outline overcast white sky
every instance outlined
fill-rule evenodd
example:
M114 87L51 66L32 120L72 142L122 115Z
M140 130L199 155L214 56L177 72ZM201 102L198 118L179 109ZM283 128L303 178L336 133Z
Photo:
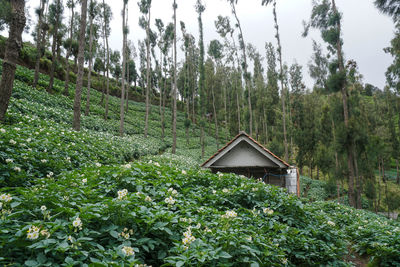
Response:
M383 52L383 48L388 46L394 34L394 26L392 20L388 17L379 13L373 4L373 0L337 0L337 6L343 14L343 28L344 50L346 59L354 59L358 64L360 73L364 75L364 82L373 84L381 88L385 85L385 71L392 61L391 57ZM307 38L301 38L303 20L308 20L311 10L311 0L287 0L277 2L278 23L279 22L284 61L289 64L295 61L304 66L303 71L306 84L311 88L313 83L309 76L307 66L312 53L312 38L320 42L319 32L314 32ZM275 45L272 11L272 7L261 7L261 0L239 0L237 7L238 15L243 28L245 42L254 44L258 49L261 55L265 55L265 42L271 42ZM231 16L230 6L226 0L203 0L206 6L206 10L203 16L204 36L206 45L213 39L219 39L219 35L216 33L214 23L218 15ZM177 21L184 21L189 32L198 39L198 29L197 14L194 7L196 0L176 0L178 5L177 14ZM122 46L121 13L123 0L105 0L112 7L113 17L111 26L112 30L110 41L111 48L121 50ZM129 0L129 22L130 32L128 39L134 41L137 47L137 40L145 38L145 32L138 26L139 12L136 0ZM152 0L152 22L157 18L161 18L165 24L172 21L172 6L173 0ZM29 6L32 19L36 20L33 14L33 7L39 6L39 0L28 0L27 6ZM23 40L32 39L26 33ZM178 36L182 35L179 29Z

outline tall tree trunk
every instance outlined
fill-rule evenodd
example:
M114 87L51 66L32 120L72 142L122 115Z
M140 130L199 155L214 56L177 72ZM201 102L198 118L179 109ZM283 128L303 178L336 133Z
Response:
M201 152L201 156L203 160L205 153L205 149L204 142L205 144L204 137L204 127L201 127L201 133L200 137L202 145Z
M280 39L279 31L279 27L277 19L276 6L276 1L274 1L273 6L273 12L275 25L276 33L275 38L276 36L277 41L278 49L277 48L280 68L280 73L281 93L282 115L283 132L284 138L285 160L287 163L288 161L288 146L287 139L286 118L286 104L285 106L286 91L284 87L283 67L282 56L282 49Z
M92 65L93 53L92 48L93 50L93 14L90 14L90 21L89 40L89 64L87 89L87 95L85 111L85 116L87 116L89 115L90 103L90 99L91 81ZM93 4L92 0L90 0L90 6L93 5ZM92 10L89 12L92 13Z
M53 88L54 78L55 68L57 64L57 55L56 57L58 38L58 28L60 23L60 18L61 16L59 8L60 6L60 0L57 0L56 4L57 6L57 14L56 23L54 26L53 38L52 47L52 63L50 73L50 77L49 84L47 90L48 92L52 92Z
M81 5L81 11L80 30L79 39L78 62L78 72L76 84L76 88L74 102L74 108L73 129L79 132L80 128L81 106L81 99L83 82L84 68L84 60L85 38L86 23L87 15L87 0L82 0Z
M126 4L127 0L123 0L124 2L122 14L122 28L123 36L122 61L122 69L121 90L121 94L120 115L120 127L119 131L121 137L124 133L124 104L125 88L125 84L126 64L126 24L125 26Z
M107 57L107 62L106 66L107 74L106 91L105 110L105 114L104 119L106 120L108 119L109 101L109 86L110 82L109 79L110 61L110 51L109 47L108 36L107 31L108 25L105 20L103 27L106 43ZM104 7L103 14L104 18L106 16L105 11L105 0L103 0L103 5Z
M396 159L396 178L397 176L396 181L397 182L395 183L400 184L400 180L399 165L399 161L400 160Z
M72 40L74 20L74 4L72 4L71 8L71 12L70 31L70 37L69 35L70 41L66 56L66 70L65 85L63 94L67 96L69 95L69 86L70 70L70 66L69 59L70 55L72 52Z
M165 92L164 92L162 100L162 106L161 121L162 139L162 141L164 141L165 135L165 113L166 97L167 93ZM167 85L167 80L165 77L164 82L164 88L166 91Z
M26 19L24 11L25 7L25 0L10 0L11 8L11 21L9 25L9 36L6 44L4 60L3 61L3 69L0 84L0 122L4 122L5 115L8 108L13 86L15 75L16 66L16 62L19 56L20 51L22 47L22 33L25 26Z
M219 142L218 123L217 114L216 110L215 101L214 86L213 85L211 89L212 91L212 96L213 110L214 114L215 128L215 132L216 142L217 150L219 147Z
M243 56L243 73L246 85L246 87L248 94L248 98L249 118L249 133L251 137L253 133L253 115L251 99L251 87L250 76L248 72L247 74L247 60L246 45L244 41L243 33L239 19L237 15L235 5L233 1L231 1L232 11L236 19L238 28L240 33L240 40Z
M146 105L145 122L144 137L147 138L148 130L149 109L150 107L149 98L151 82L150 77L150 27L150 23L151 15L150 10L151 8L149 6L148 13L148 17L146 29L147 40L146 41L146 50L147 56L146 54L147 59L146 66L147 67L146 74Z
M130 56L131 55L127 54L126 67L126 71L127 73L126 78L127 76L126 89L125 112L126 113L128 112L129 102L129 92L131 84L130 81L129 66ZM125 25L128 25L129 10L127 5L127 10L126 21Z
M173 139L172 150L172 154L176 154L176 138L177 140L176 133L177 111L177 60L177 48L176 44L177 40L176 27L176 10L177 6L176 4L176 0L174 0L174 7L173 5L174 11L174 72L173 93L173 118L172 133Z
M350 144L347 148L347 152L348 174L348 191L349 203L351 207L356 207L354 187L354 167L353 165L354 161L353 157L354 153L353 154L354 148L351 141ZM347 131L349 128L348 93L347 85L345 83L341 90L343 105L344 122ZM336 45L339 67L339 71L345 73L344 61L343 59L341 38L339 37ZM341 24L339 19L337 23L338 34L340 37L341 33ZM334 13L338 13L335 2L335 0L332 0L332 6Z
M356 207L357 209L361 209L362 208L361 197L361 178L359 175L358 168L357 157L357 156L354 152L353 156L355 169L356 187L357 188L356 195ZM355 145L354 142L353 145Z
M42 35L44 35L45 34L43 28L43 18L46 1L47 0L41 0L39 12L39 15L37 29L37 33L36 37L37 41L36 48L37 52L36 57L35 68L33 85L36 89L39 77L40 63L40 59L42 55Z

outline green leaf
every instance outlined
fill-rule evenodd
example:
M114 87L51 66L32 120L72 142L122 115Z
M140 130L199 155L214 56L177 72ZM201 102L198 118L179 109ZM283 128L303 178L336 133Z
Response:
M219 255L219 257L223 258L227 258L227 259L232 257L230 254L224 251L222 251Z
M22 203L20 202L13 202L10 204L11 208L14 208L20 205Z
M38 266L39 265L38 262L37 262L34 260L28 260L23 263L27 266Z
M110 235L113 237L117 239L118 237L119 239L119 235L118 232L117 232L113 230L111 232L110 230Z

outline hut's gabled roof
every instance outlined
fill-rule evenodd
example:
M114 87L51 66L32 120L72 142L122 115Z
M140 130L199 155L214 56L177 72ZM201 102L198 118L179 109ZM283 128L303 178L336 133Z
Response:
M263 146L244 132L240 132L237 136L220 149L204 163L200 166L205 168L242 167L262 167L286 169L291 166Z

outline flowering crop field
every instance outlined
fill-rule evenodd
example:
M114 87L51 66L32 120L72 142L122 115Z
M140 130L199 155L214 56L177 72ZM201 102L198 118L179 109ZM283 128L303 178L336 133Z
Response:
M82 131L76 132L71 130L73 96L67 97L60 95L64 83L56 79L54 95L29 87L33 72L19 66L10 107L5 124L0 127L0 264L6 266L252 266L352 266L351 257L356 253L366 258L372 266L400 266L400 223L374 214L329 202L312 203L289 194L283 189L231 174L212 174L197 167L201 160L198 142L200 130L192 125L188 144L185 135L184 114L178 114L178 154L169 154L171 139L170 132L162 141L159 115L155 105L150 116L150 138L142 138L144 105L132 102L126 119L126 137L118 137L119 99L110 97L110 116L106 122L102 118L101 93L93 91L90 116L82 116ZM215 139L207 135L206 153L210 155L215 148ZM45 87L49 77L41 74L40 85ZM169 110L166 120L167 130L170 122Z
M140 264L174 266L192 265L209 266L273 266L314 265L346 266L351 265L344 260L350 246L360 254L368 254L378 266L400 265L400 227L399 223L365 212L332 203L322 202L307 204L279 188L233 175L211 173L197 169L181 169L172 164L156 162L157 157L149 161L138 161L130 164L102 166L93 164L78 171L67 171L55 178L38 179L31 187L3 188L0 197L2 208L0 244L2 264L38 266L74 265L84 263L96 266Z

